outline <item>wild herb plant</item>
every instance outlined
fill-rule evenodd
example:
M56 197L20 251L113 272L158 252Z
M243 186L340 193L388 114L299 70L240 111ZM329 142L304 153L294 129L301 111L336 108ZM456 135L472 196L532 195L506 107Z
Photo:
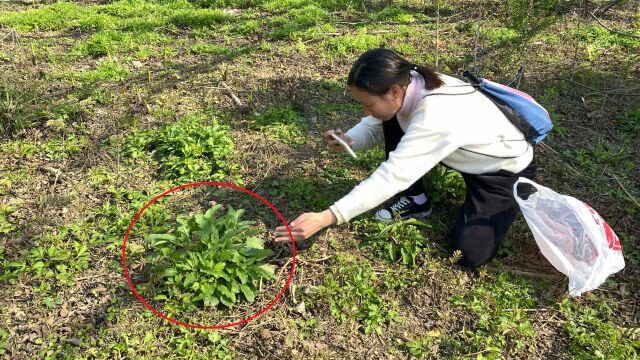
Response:
M430 225L415 219L398 220L389 224L371 221L364 219L357 223L356 230L364 230L364 240L360 246L364 248L369 248L380 257L391 262L398 262L404 265L411 266L415 266L417 256L425 250L428 249L427 240L421 233L418 227L430 227Z
M216 217L216 212L223 207L218 204L203 213L198 213L190 218L179 215L174 233L153 234L146 236L145 243L153 250L146 258L151 265L150 271L152 281L157 281L158 286L167 290L156 295L155 300L167 300L173 308L189 309L202 306L214 307L221 303L229 309L241 301L253 302L261 282L275 279L272 267L262 261L273 253L270 249L265 249L263 240L258 237L259 230L253 227L254 221L240 220L245 210L235 210L230 208L224 216Z
M397 303L389 303L378 294L376 283L378 279L369 263L362 263L350 255L339 256L340 266L332 268L330 272L326 274L323 285L318 288L318 296L327 299L330 307L331 315L341 321L354 320L362 324L365 335L374 332L383 334L383 325L401 321L400 317L396 310Z
M159 170L162 176L168 179L221 181L229 174L238 169L239 165L230 163L230 156L233 150L233 140L228 132L228 128L218 124L216 120L210 125L201 124L202 116L189 116L177 122L169 123L156 130L148 130L133 134L124 141L124 154L134 159L143 156L145 152L150 152L160 165Z

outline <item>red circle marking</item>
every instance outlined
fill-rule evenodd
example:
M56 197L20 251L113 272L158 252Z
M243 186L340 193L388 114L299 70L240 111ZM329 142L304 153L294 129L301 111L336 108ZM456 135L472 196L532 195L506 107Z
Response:
M125 276L129 285L138 299L150 310L158 316L176 324L192 328L209 329L225 328L241 324L249 321L261 315L274 305L280 298L286 290L290 283L295 269L295 257L296 253L294 240L290 229L286 221L274 206L261 196L247 189L231 184L219 182L199 182L182 185L171 189L159 195L149 202L139 211L131 222L124 237L122 252L122 262ZM271 208L283 223L288 231L292 246L292 261L289 276L284 286L276 298L272 300L270 304L257 313L243 320L225 325L194 325L182 322L168 317L158 311L146 302L139 294L136 290L130 278L126 263L125 255L127 240L132 228L144 210L160 198L172 192L185 188L198 186L211 185L228 187L245 192L257 198Z

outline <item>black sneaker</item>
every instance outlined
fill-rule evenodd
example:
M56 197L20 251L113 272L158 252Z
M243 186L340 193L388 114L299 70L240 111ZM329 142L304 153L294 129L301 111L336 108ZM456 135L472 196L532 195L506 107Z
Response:
M411 218L424 219L430 217L432 212L432 203L428 197L427 200L424 204L417 204L412 197L402 196L396 200L396 202L385 208L380 210L375 213L375 219L380 221L387 222L394 220L399 215L401 219Z

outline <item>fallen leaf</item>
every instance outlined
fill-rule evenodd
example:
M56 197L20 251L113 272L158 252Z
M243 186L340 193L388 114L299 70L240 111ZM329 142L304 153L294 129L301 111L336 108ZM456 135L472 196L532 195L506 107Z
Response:
M294 311L299 314L304 315L306 311L306 309L304 301L302 301L296 306Z
M79 339L75 338L69 338L71 339L67 339L66 342L78 347L81 346L81 341Z
M68 303L65 301L62 305L61 307L60 314L61 317L67 317L69 313L68 308Z

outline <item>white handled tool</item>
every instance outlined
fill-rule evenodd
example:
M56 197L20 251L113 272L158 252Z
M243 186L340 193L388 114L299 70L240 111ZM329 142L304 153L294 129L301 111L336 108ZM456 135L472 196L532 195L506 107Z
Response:
M333 133L329 134L344 147L347 151L353 158L357 158L357 156L355 153L345 141Z

